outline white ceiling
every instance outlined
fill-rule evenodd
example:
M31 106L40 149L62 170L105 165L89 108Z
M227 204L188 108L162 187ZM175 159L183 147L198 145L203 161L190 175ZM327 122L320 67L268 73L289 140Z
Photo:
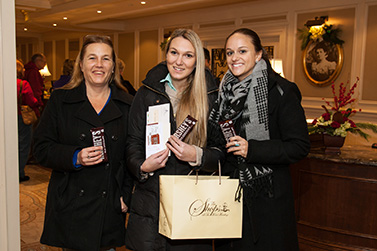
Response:
M26 34L39 34L57 30L66 31L79 31L98 30L106 32L121 31L123 28L127 19L140 18L149 16L209 7L243 2L258 1L256 0L145 0L146 4L142 5L139 0L15 0L16 18L16 28L17 36L29 36ZM101 10L102 14L97 14L97 10ZM54 22L58 25L56 27L52 26ZM26 26L28 31L23 31ZM69 19L63 20L64 16Z

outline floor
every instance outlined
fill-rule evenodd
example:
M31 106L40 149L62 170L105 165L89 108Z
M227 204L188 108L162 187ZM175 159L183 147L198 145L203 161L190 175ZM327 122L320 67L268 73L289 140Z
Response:
M27 165L25 169L26 175L30 176L30 180L20 183L20 208L21 242L21 251L56 251L61 249L40 244L39 240L43 229L44 213L47 192L47 188L51 172L50 169L37 165ZM124 247L120 248L117 248L117 251L127 251Z

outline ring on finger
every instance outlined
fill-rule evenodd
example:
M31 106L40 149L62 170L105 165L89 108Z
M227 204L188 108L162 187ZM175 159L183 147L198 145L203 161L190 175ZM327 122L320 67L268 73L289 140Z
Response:
M89 153L87 157L89 160L90 158Z
M238 141L235 141L235 145L233 146L239 147L240 145Z

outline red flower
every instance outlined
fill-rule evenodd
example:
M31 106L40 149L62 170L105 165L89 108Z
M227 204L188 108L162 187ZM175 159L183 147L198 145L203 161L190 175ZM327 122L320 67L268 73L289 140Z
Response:
M322 114L323 119L326 121L330 120L331 116L331 114L329 113L326 113Z
M318 121L316 120L318 119L314 119L312 122L312 125L316 125Z
M341 124L335 121L334 120L331 124L331 127L334 128L338 128L342 125Z
M351 120L348 120L348 122L349 122L351 127L354 128L356 128L357 127L355 123Z

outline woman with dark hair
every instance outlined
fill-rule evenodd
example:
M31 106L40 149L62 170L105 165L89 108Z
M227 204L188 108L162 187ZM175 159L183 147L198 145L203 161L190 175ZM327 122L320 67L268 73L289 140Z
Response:
M257 34L249 29L239 29L227 36L225 48L229 70L224 76L220 85L219 96L210 115L209 127L218 132L219 136L208 138L208 144L221 146L226 154L226 162L222 168L222 173L240 180L240 191L236 192L236 197L243 196L243 224L242 239L215 240L216 246L216 251L229 250L239 251L246 250L270 251L281 250L291 251L298 250L298 246L294 208L294 202L289 165L305 157L309 153L310 145L304 111L301 105L301 95L297 86L273 71ZM218 122L232 120L234 124L236 135L226 141L219 130Z
M54 90L63 86L69 82L73 73L73 72L75 61L71 59L66 59L63 64L63 73L57 81L53 82L52 86Z
M212 240L171 240L158 233L159 206L159 176L163 174L176 175L180 174L186 175L193 169L204 169L212 163L212 167L216 169L217 159L210 158L210 149L206 149L208 112L211 105L217 96L217 88L211 73L205 69L203 46L197 34L191 30L185 29L178 29L173 32L166 48L166 62L159 64L149 71L143 83L136 94L130 112L130 118L129 139L127 145L127 166L137 179L130 211L130 215L127 227L126 244L127 249L138 251L190 251L199 251L204 250L212 251ZM176 131L178 125L189 115L198 120L195 127L183 141L172 135L168 138L167 148L146 158L146 134L147 118L146 113L150 107L167 103L170 108L170 128L172 134ZM169 149L172 153L168 158Z
M116 247L124 246L125 226L125 218L130 202L133 182L124 165L126 138L128 131L128 114L132 99L119 82L119 71L112 42L108 36L87 35L84 39L82 47L77 57L71 81L62 88L53 92L45 109L34 135L34 155L41 164L52 169L50 181L48 188L44 228L41 239L41 243L53 246L61 247L65 250L93 251L98 250L112 250Z

